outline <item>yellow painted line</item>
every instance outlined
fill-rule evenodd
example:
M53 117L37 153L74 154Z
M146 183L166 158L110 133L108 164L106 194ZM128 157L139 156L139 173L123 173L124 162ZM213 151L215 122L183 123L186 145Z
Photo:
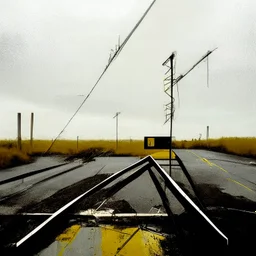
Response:
M144 242L144 244L147 249L146 252L148 253L145 255L163 255L163 251L161 245L160 246L160 241L164 240L166 238L162 236L151 232L145 231L141 231L142 242Z
M220 166L214 163L209 161L208 159L204 158L203 158L197 154L193 152L188 150L189 152L193 154L197 157L203 162L208 164L210 166L214 166L226 173L230 173L229 172Z
M252 192L254 192L254 191L245 185L237 181L230 178L227 178L227 180L231 181L239 185Z
M152 157L156 160L168 160L169 158L169 150L165 150L161 151L151 154ZM171 158L174 159L175 159L175 154L172 150Z
M200 156L193 152L188 150L189 152L193 154L197 157L202 161L206 163L211 166L215 166L216 167L224 172L229 174L229 172L220 166L212 162L211 162L205 158L200 157ZM252 192L256 192L245 185L237 181L230 178L228 178L226 179L236 184L241 186L246 189Z
M203 158L195 153L189 150L186 150L189 152L193 154L201 160L203 161Z
M61 242L65 242L73 240L76 235L80 229L82 227L79 225L74 225L72 226L67 229L61 234L56 238L56 240Z
M72 243L77 235L81 227L80 225L74 225L68 228L61 234L56 238L56 241L59 241L61 245L61 248L59 252L58 251L58 256L62 256L64 254L66 247Z
M202 162L203 161L209 165L210 166L214 165L210 162L210 161L205 158L202 158Z
M214 163L212 163L212 165L218 168L224 172L226 173L230 173L229 172L220 166Z
M163 255L162 248L159 241L166 239L163 236L153 233L139 229L138 227L119 229L113 226L108 226L107 228L101 227L101 234L102 238L101 243L102 256L113 255L121 256L122 255L135 255L133 256L140 255Z
M203 158L197 154L189 150L186 150L189 152L193 154L194 155L203 162L208 164L210 166L214 165L213 164L213 163L208 160L209 159Z

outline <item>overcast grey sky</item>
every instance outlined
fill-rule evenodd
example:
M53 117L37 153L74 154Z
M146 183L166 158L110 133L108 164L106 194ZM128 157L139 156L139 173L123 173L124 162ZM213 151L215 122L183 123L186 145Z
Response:
M209 50L219 47L210 57L210 87L207 88L206 63L203 62L179 84L180 98L179 106L175 87L176 107L174 126L174 134L177 139L185 139L198 138L200 132L205 138L206 126L210 124L210 133L211 137L232 136L256 136L256 117L255 113L256 79L256 0L157 0L152 9L106 74L74 120L60 138L74 138L78 135L84 139L115 139L115 121L113 117L116 111L121 111L119 128L120 138L126 139L133 138L141 139L147 135L168 135L169 125L165 125L164 106L170 99L163 91L163 80L166 69L162 67L162 63L173 51L177 51L176 74L182 74ZM152 0L54 0L0 0L0 138L16 138L16 112L22 112L22 134L24 138L29 138L29 124L30 112L35 112L35 138L52 138L57 135L83 99L80 95L87 94L106 65L109 57L110 49L114 47L120 34L122 42L149 5Z

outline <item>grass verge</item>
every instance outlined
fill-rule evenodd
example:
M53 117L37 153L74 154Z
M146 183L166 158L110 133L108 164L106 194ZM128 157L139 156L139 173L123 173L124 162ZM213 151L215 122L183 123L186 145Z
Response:
M116 151L116 142L109 140L82 140L78 142L78 148L77 146L77 142L73 140L57 140L47 155L65 155L69 158L83 156L86 151L86 156L91 154L90 149L100 150L101 151L100 155L104 155L104 153L114 156L141 156L141 157L159 152L159 150L144 150L144 142L141 140L121 140L118 145L118 149ZM205 149L242 156L256 158L256 138L246 138L228 137L230 138L211 139L207 141L205 140L183 141L174 141L173 148L186 149ZM17 146L16 141L6 140L2 140L0 143L0 169L30 162L33 156L39 156L46 152L51 144L51 140L35 140L33 144L33 148L30 147L30 142L27 140L22 141L22 153L16 150ZM159 154L169 155L166 151Z
M31 157L27 154L23 152L21 152L14 148L8 148L0 147L0 169L4 169L4 168L17 166L22 164L26 164L30 162L31 162Z
M77 142L73 140L57 140L49 152L50 155L54 154L61 155L72 155L91 148L101 148L104 150L113 152L113 155L117 155L124 156L128 155L133 156L144 156L160 151L158 150L145 150L143 141L139 140L123 140L119 141L118 145L118 149L116 151L116 142L111 140L82 140L78 142L78 149L77 146ZM46 152L50 145L51 145L51 141L47 140L35 140L33 144L33 148L31 150L30 143L27 139L22 142L22 151L30 155L42 155L42 153ZM16 148L17 146L15 141L6 140L2 140L0 143L0 147L9 148Z
M174 142L174 146L175 148L196 149L206 149L219 152L232 154L240 156L247 157L256 158L256 138L254 137L244 137L246 138L240 137L222 137L224 138L216 139L203 140L185 141L176 141Z
M144 145L143 141L135 140L121 140L118 145L118 149L116 150L116 141L100 140L82 140L78 142L78 148L77 146L77 142L72 140L58 140L53 146L50 151L47 155L63 155L67 156L67 159L71 160L74 158L92 158L99 155L124 156L144 156L160 151L158 150L144 150ZM33 144L33 148L30 147L30 140L22 140L22 150L21 152L17 150L17 145L16 141L10 140L0 140L0 169L14 166L27 163L33 160L33 156L41 156L45 153L53 141L48 140L35 140Z

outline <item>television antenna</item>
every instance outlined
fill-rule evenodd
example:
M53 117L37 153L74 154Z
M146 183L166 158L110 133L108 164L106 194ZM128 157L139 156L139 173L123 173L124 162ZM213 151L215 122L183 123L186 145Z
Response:
M164 106L166 106L165 110L166 112L166 119L165 123L169 122L170 120L170 142L169 163L169 174L171 177L171 166L172 146L172 142L173 120L175 108L174 107L173 86L177 84L185 77L198 65L204 60L207 59L207 85L209 88L209 61L208 59L209 55L213 53L217 48L216 48L211 51L209 51L201 58L187 71L183 74L180 75L176 78L174 78L175 72L175 68L174 61L176 56L176 52L174 52L166 59L162 65L168 68L168 70L164 74L168 76L164 79L164 91L170 98L170 102Z

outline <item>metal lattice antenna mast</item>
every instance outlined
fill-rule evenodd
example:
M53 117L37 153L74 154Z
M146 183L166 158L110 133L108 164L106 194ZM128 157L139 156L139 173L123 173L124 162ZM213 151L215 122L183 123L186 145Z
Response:
M188 75L193 69L205 59L207 58L207 84L209 84L209 70L208 58L210 54L214 52L217 48L213 49L215 50L209 51L198 61L191 67L188 71L174 79L174 63L175 53L174 51L171 55L162 65L168 67L168 69L165 74L167 76L164 80L164 90L167 95L169 95L171 100L170 103L166 104L166 108L165 110L167 111L165 124L166 123L170 120L170 144L169 163L170 165L169 174L171 177L171 166L172 146L172 134L173 126L174 108L174 104L173 89L174 85L181 81L184 77ZM167 112L170 111L170 113Z
M169 117L168 116L168 112L167 114L166 119L167 117L167 121L170 120L170 140L169 159L169 174L171 177L171 167L172 149L172 135L173 125L174 107L173 87L174 79L174 63L175 53L172 53L170 57L163 63L163 66L165 66L169 67L169 69L166 73L170 72L170 84L169 88L170 90L170 94L168 94L170 97L171 101L170 103L166 105L166 110L168 111L169 108L170 112ZM169 65L171 66L168 66Z

